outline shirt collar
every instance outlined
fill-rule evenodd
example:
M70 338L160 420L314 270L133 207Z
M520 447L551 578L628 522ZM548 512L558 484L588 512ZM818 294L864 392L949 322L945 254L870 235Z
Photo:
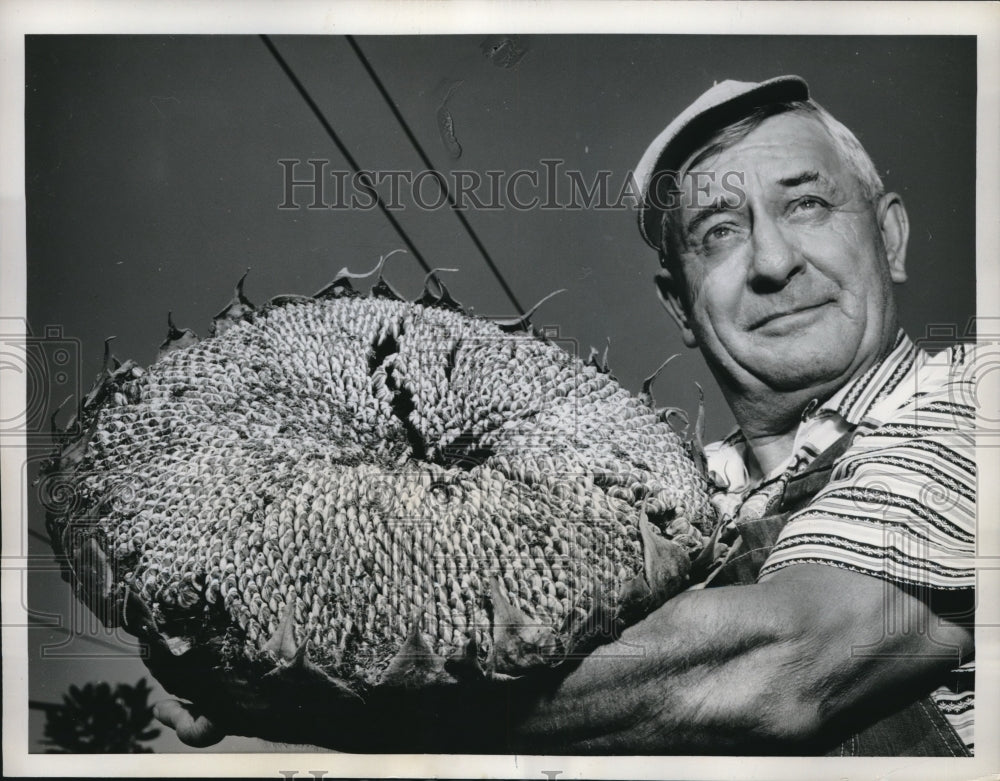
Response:
M889 353L880 361L861 374L853 377L821 406L816 399L809 403L803 412L803 421L820 417L834 417L845 422L850 427L855 427L865 418L876 403L894 391L913 366L919 350L901 328ZM706 446L705 451L711 478L716 486L736 490L750 483L745 467L741 471L738 466L746 464L747 442L738 427L722 440Z
M889 353L885 358L848 382L817 410L826 410L838 413L852 426L856 426L865 418L876 403L893 392L913 366L918 354L917 347L901 328Z

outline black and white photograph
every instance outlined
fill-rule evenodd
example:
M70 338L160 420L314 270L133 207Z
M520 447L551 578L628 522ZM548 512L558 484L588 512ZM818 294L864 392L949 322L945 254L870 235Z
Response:
M207 3L204 15L179 6L100 3L73 23L43 2L5 4L0 452L3 468L3 651L4 775L131 776L661 778L979 778L997 774L997 627L1000 298L998 291L998 6L994 3L645 3L288 5Z

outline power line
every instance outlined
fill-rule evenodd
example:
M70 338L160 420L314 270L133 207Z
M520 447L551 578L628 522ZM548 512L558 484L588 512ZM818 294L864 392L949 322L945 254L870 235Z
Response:
M28 527L28 534L33 537L47 544L51 544L50 539L45 535L32 528Z
M51 626L29 619L27 629L39 629L48 630L62 635L70 640L81 640L114 651L123 656L128 656L137 655L141 649L137 646L133 647L119 645L104 639L90 635L79 633L58 625Z
M277 49L267 34L261 34L260 38L316 117L347 162L358 175L362 170L307 90ZM379 194L372 190L379 208L408 248L426 272L430 272L431 268L402 227L385 205Z
M366 56L353 36L347 34L346 39L400 125L411 144L415 149L426 169L437 171L394 102ZM438 179L445 193L452 210L473 242L510 301L514 304L519 314L523 314L524 310L486 248L462 212L458 208L444 177L439 175Z

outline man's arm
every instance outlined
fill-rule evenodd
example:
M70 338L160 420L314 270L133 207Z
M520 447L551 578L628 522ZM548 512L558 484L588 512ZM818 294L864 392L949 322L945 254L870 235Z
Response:
M332 706L329 722L314 727L302 740L349 751L673 754L812 753L823 739L834 744L870 720L930 691L941 673L972 657L972 631L935 615L925 603L878 578L825 565L801 564L784 568L759 584L683 592L624 633L620 640L598 648L544 695L545 680L531 676L484 689L398 692L391 698L340 715ZM169 700L159 704L155 714L185 742L201 747L216 742L224 733L190 706ZM897 631L910 625L914 632Z
M894 702L904 703L932 689L934 677L972 656L972 631L933 614L927 604L878 578L824 565L802 564L786 568L757 585L691 591L678 596L622 635L622 640L598 649L560 684L553 694L529 708L522 720L509 724L512 747L522 752L603 753L713 753L789 751L817 740L856 710L867 715Z

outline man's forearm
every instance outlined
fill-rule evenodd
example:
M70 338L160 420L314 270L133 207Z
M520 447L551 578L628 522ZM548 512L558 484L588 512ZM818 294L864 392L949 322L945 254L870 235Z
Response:
M627 630L619 641L596 650L566 679L553 696L540 701L516 730L528 747L557 746L570 750L607 751L691 751L734 748L734 744L779 731L774 710L791 705L783 700L780 672L796 662L796 645L781 620L781 611L769 603L763 587L687 593L668 603L639 624Z
M513 727L511 738L518 751L653 753L716 753L775 750L808 742L840 714L864 701L904 688L917 696L932 673L957 663L959 650L971 653L971 637L966 630L932 621L933 635L885 635L885 584L871 577L816 565L801 565L758 585L689 592L681 595L626 632L620 641L598 649L564 680L552 695L537 701ZM855 652L858 648L876 645L896 659ZM901 594L907 609L926 609L923 604ZM956 649L953 657L941 652L950 642ZM925 653L930 641L935 654Z
M972 635L969 629L916 612L930 609L922 602L873 577L826 566L802 564L782 570L760 584L683 593L628 630L619 641L597 649L557 683L535 675L515 681L495 682L478 691L455 686L388 692L342 709L332 702L329 721L308 724L297 739L348 751L689 754L814 752L817 737L840 741L835 729L855 728L902 699L915 699L930 689L943 672L972 656ZM169 703L157 714L185 740L203 741L204 727L192 707ZM887 626L903 626L902 617L923 629L918 632L887 631Z

